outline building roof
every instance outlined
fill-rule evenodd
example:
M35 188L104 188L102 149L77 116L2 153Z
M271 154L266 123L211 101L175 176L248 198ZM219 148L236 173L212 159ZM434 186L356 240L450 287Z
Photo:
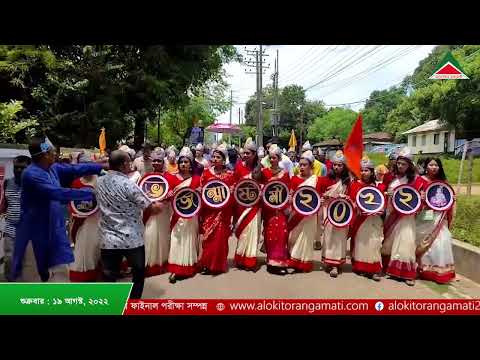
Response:
M378 141L368 140L369 141L364 141L363 144L367 144L382 145L387 145L394 144L391 141L387 142L382 141Z
M370 140L371 141L388 142L392 142L393 140L393 135L387 132L375 132L373 133L365 134L363 137L364 141Z
M435 119L437 120L432 120L414 128L402 133L403 134L412 134L424 132L429 132L434 131L445 130L449 127L439 119Z
M331 139L327 140L314 144L313 147L317 147L334 146L342 146L342 142L340 140L336 139Z

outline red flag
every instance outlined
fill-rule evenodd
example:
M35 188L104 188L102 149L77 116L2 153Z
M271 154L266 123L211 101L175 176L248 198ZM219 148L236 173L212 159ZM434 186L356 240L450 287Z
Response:
M360 113L357 119L348 138L344 147L344 153L346 160L346 164L350 171L360 178L361 174L361 168L360 163L362 158L363 152L363 138L362 121L362 117Z

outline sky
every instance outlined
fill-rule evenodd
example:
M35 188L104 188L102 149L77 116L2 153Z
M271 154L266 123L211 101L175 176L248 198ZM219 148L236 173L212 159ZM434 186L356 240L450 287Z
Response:
M284 45L282 46L264 46L266 56L263 60L268 67L263 76L263 87L272 83L271 77L274 71L274 62L278 49L279 63L279 87L295 84L303 86L307 90L306 95L308 100L322 100L327 105L341 105L357 111L363 107L364 103L342 105L367 99L372 91L386 89L401 82L406 75L412 74L420 61L429 55L436 45ZM240 107L242 122L245 104L249 98L256 91L256 74L247 74L245 70L255 72L256 69L237 62L223 65L227 75L226 79L233 91L232 123L238 124ZM258 49L257 45L243 45L235 47L248 60L250 56L244 51ZM228 123L230 116L230 111L218 116L218 121Z

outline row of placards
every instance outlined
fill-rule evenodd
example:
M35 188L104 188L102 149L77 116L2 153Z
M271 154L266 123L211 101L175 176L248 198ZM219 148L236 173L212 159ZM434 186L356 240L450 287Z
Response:
M214 179L204 185L200 193L190 188L183 188L175 192L172 201L173 211L183 218L189 218L197 215L200 210L202 203L211 208L221 209L228 204L232 195L229 186L222 181ZM233 195L237 203L245 207L252 207L262 200L264 205L272 209L283 209L289 204L289 190L286 184L280 181L270 181L262 189L258 183L250 179L243 179L234 188ZM417 213L422 205L421 195L416 189L408 185L401 185L395 189L392 195L392 204L395 210L404 215L411 215ZM305 216L309 216L318 212L321 206L320 201L321 197L315 188L308 186L300 186L292 196L292 205L296 212ZM453 207L454 197L453 189L447 184L443 182L434 182L426 190L425 202L429 208L438 211L445 211ZM367 186L358 191L355 201L357 206L365 215L372 215L382 213L385 207L385 196L377 187ZM354 210L351 201L345 198L335 198L328 201L327 212L328 220L337 227L347 226L353 218ZM154 174L145 177L139 182L139 186L146 195L153 201L161 201L165 199L169 191L169 184L163 176ZM70 205L73 215L79 217L84 217L94 214L98 209L98 204L94 201L72 201Z

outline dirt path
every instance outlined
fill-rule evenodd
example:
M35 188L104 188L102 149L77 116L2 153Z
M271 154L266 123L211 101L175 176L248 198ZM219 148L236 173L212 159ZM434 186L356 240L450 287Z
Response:
M480 186L479 184L476 184L472 185L472 195L480 195ZM467 185L461 185L459 194L466 194ZM457 185L452 184L455 191L457 191Z

